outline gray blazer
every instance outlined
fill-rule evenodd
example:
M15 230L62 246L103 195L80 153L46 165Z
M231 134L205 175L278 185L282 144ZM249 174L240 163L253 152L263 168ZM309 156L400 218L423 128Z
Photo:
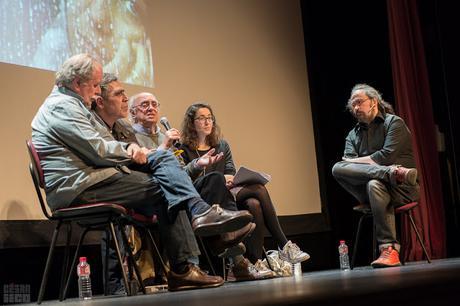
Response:
M36 148L41 160L41 165L44 171L47 201L52 210L69 206L76 196L86 189L116 174L122 166L128 164L131 160L126 151L128 144L116 141L105 127L98 122L87 108L80 96L68 89L55 87L39 109L32 122L32 141Z

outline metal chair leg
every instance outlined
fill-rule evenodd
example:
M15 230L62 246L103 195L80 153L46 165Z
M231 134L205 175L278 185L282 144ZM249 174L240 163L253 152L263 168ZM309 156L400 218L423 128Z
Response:
M109 251L110 247L109 242L110 244L110 238L111 234L109 230L107 228L105 231L106 238L105 247L104 266L104 279L103 277L104 283L104 296L107 296L109 292L109 266L108 268L109 262Z
M223 276L224 281L227 281L228 275L226 268L226 262L225 257L222 257L223 274Z
M373 232L372 237L373 241L372 246L373 244L373 256L372 260L373 260L377 259L378 247L377 242L376 231L376 227L373 217L372 219L372 228Z
M203 241L201 237L198 236L198 240L199 240L202 247L204 253L209 265L212 272L215 276L217 275L212 263L205 246Z
M37 304L41 304L45 291L51 264L57 239L60 229L60 227L62 223L63 222L59 221L55 229L52 237L52 241L50 246L44 272L42 277L42 281L40 287L39 293L37 301Z
M123 279L126 291L128 296L132 295L131 292L126 272L123 266L123 259L121 255L120 249L113 222L109 223L111 234L113 238L118 260L122 271Z
M135 260L130 245L129 247L128 239L124 230L123 229L123 225L119 224L121 231L123 243L125 245L126 251L128 254L128 260L130 261L131 265L134 269L137 279L143 293L144 294L146 294L146 290L142 280L141 274ZM131 292L132 296L136 293Z
M156 253L155 255L157 256L160 261L161 264L165 274L166 272L167 274L168 269L162 257L158 247L152 234L150 229L148 228L147 227L147 232L152 245L153 245L155 253Z
M398 222L399 224L399 231L397 231L397 240L398 240L400 245L399 256L400 261L403 266L405 265L405 251L404 253L405 247L403 239L403 234L404 230L403 225L403 215L405 214L404 212L402 213L397 215L395 213L395 217L398 226ZM396 217L399 215L399 217L397 220Z
M83 241L86 235L89 230L89 228L85 228L81 235L80 236L75 253L74 252L74 257L71 264L70 269L66 283L63 294L63 300L65 300L67 296L68 288L71 280L75 272L75 268L73 267L76 267L78 255Z
M432 263L431 262L430 256L429 256L424 244L418 231L414 221L411 215L410 211L407 213L413 229L414 229L417 238L422 247L424 253L427 259L428 263Z
M61 275L60 287L59 296L59 301L62 301L64 298L64 291L67 273L68 275L70 269L73 267L69 267L70 251L70 243L72 231L72 225L70 222L66 224L67 226L67 230L66 243L65 250L64 254L63 267Z
M351 267L349 268L353 269L355 266L355 261L358 247L359 241L361 234L362 223L364 219L368 215L364 214L360 217L358 224L357 230L354 241L353 252L351 262Z
M269 260L268 255L264 246L262 248L264 256L270 269L273 271L274 271L273 267L271 265Z

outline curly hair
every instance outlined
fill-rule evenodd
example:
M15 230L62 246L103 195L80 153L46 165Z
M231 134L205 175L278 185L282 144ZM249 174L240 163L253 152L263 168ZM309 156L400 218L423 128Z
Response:
M83 82L91 79L93 71L94 65L98 63L95 58L87 54L77 54L66 60L59 69L56 73L56 78L55 83L58 87L62 87L71 88L72 81L77 78L80 78Z
M212 130L210 134L206 138L206 143L212 147L216 147L219 142L221 138L221 132L220 128L217 123L212 109L210 105L203 102L197 102L188 107L185 114L181 127L181 143L193 149L197 149L198 145L198 135L195 128L195 117L198 110L202 108L207 108L210 112L214 120Z
M386 113L393 114L395 113L393 108L392 105L382 99L381 93L374 88L366 84L357 84L352 88L350 98L348 101L346 108L353 114L353 110L351 97L355 94L355 92L359 90L363 91L366 96L371 99L375 99L377 102L380 108L386 112Z

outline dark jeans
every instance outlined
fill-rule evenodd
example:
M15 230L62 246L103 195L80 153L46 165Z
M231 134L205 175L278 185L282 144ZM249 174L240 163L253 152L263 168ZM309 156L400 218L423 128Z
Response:
M361 203L365 203L370 205L373 215L376 232L376 238L380 248L389 246L393 246L399 251L400 247L396 237L396 232L394 211L394 207L396 207L418 200L419 196L419 185L414 186L406 184L394 184L391 175L391 167L385 166L353 163L342 161L335 164L332 170L332 174L340 185L357 199Z
M172 209L176 206L193 198L199 198L200 196L194 186L190 178L171 151L165 150L157 150L148 156L148 163L144 165L134 165L131 167L135 170L149 174L161 189L163 195L168 205L168 211Z
M178 209L185 208L185 205L179 205L187 200L199 197L189 177L180 165L172 153L168 151L158 150L149 156L148 164L141 167L144 172L133 170L129 173L121 172L89 188L79 195L74 202L82 203L111 202L133 209L142 214L150 216L154 214L158 216L161 237L166 243L169 259L173 261L184 261L192 253L200 252L188 220L184 221L182 216L178 221L175 217L171 223L168 214L172 208Z
M178 250L180 255L170 261L172 265L196 258L200 255L200 252L187 215L185 211L181 209L178 213L174 222L168 226L161 222L159 222L162 245L165 247L169 257L171 253L174 254ZM116 252L112 244L109 248L109 254L108 267L105 266L105 254L108 243L105 231L102 236L101 247L101 252L104 272L106 268L108 270L109 294L113 294L122 287L122 274L118 262ZM123 256L125 253L124 245L120 244L121 251ZM121 241L120 236L118 241Z
M128 173L121 172L99 183L92 186L83 192L75 199L74 203L112 202L133 209L139 213L150 216L154 214L158 215L160 235L172 265L187 261L188 257L200 255L199 249L189 221L185 214L180 213L174 218L169 218L172 209L176 213L187 206L181 204L190 199L199 197L189 177L172 154L168 151L157 150L148 157L148 164L135 167L141 171L132 170Z

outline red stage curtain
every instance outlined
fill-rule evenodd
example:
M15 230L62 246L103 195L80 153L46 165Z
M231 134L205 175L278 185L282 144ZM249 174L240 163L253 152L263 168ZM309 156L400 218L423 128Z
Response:
M412 133L414 151L421 181L421 191L419 208L415 209L414 214L418 228L423 224L422 236L429 253L434 258L444 258L446 254L444 211L435 129L430 90L423 43L417 8L416 0L387 0L387 5L389 20L389 33L392 69L397 112L405 121ZM415 234L402 236L405 247L405 256L407 260L421 260L423 256L421 248L416 240ZM404 233L411 233L408 220L403 220Z

